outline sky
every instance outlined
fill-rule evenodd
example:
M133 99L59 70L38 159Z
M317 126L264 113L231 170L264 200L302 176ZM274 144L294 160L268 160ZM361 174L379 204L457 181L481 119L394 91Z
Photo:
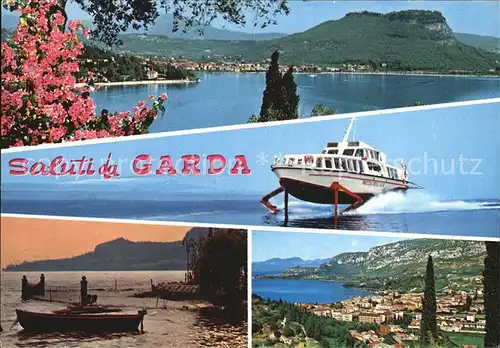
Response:
M310 233L262 231L252 231L252 262L256 262L265 261L274 258L284 258L299 257L305 260L321 259L330 258L345 252L355 252L368 251L371 247L397 242L405 239L394 237L372 236L346 235L336 234Z
M11 188L25 190L31 195L36 195L38 191L54 187L56 194L78 190L80 195L100 195L129 194L134 199L152 199L159 197L168 199L168 195L180 195L189 200L197 200L205 194L223 194L232 199L244 194L264 194L278 187L278 180L269 168L275 155L314 153L320 153L327 142L341 140L350 119L318 120L314 122L278 125L267 127L108 143L104 146L97 144L63 147L26 152L2 153L1 170L2 191ZM386 153L389 163L400 165L401 157L408 166L409 180L424 187L427 193L438 200L500 198L499 172L500 142L498 131L500 124L500 103L485 104L362 117L357 120L355 128L356 140L363 141ZM13 176L9 174L9 162L11 158L26 157L33 163L40 160L48 161L59 155L69 158L94 157L96 163L101 163L112 153L113 164L124 163L119 169L121 177L107 180L96 174L92 177ZM159 165L159 157L169 154L175 163L184 155L198 154L202 159L202 175L181 175L182 161L177 166L179 173L174 176L139 176L133 173L131 164L134 158L141 154L149 154L153 160L153 174ZM229 163L222 175L207 175L207 167L205 159L208 154L223 154ZM229 175L229 168L233 166L235 155L244 155L251 173L247 175Z
M496 1L288 1L292 12L287 16L278 16L278 25L256 30L251 23L242 28L234 25L230 25L219 19L213 23L213 27L225 27L229 29L257 33L272 32L293 33L306 30L325 21L342 18L346 13L364 10L383 13L402 10L415 9L437 10L442 12L453 31L467 33L500 37L500 2ZM70 2L69 9L69 18L88 18L87 14L80 10L76 4ZM253 18L253 14L249 14L248 23Z
M182 240L190 227L152 225L104 222L59 220L51 219L38 219L1 216L1 269L10 264L26 261L67 258L80 255L94 250L96 245L122 237L131 241L169 242Z

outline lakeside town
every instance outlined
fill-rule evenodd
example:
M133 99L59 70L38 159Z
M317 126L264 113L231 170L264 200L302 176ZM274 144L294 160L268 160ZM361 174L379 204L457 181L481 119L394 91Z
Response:
M422 303L423 293L401 293L388 291L369 296L353 298L332 304L322 304L294 303L300 308L318 316L329 317L344 322L357 322L365 324L377 324L381 328L378 332L374 330L364 331L350 330L351 337L356 341L363 342L371 347L391 347L398 348L409 347L411 342L415 342L419 340L420 323L422 319ZM484 314L484 301L479 278L475 280L478 285L477 289L467 292L463 291L459 292L451 291L441 295L437 295L437 319L438 329L444 333L469 334L484 335L486 322ZM472 348L477 346L468 344L466 348Z
M263 73L269 70L270 58L260 62L252 62L241 60L224 60L202 61L168 58L135 56L122 53L105 55L100 54L96 57L83 56L79 60L83 72L91 72L95 77L95 82L102 83L134 82L149 83L170 81L176 83L201 82L196 73ZM416 70L408 71L392 71L387 68L387 64L383 63L379 66L357 63L344 63L329 66L311 65L294 65L294 73L301 74L309 74L312 78L320 74L330 73L389 75L425 75L454 76L476 76L473 71L463 70L454 70L446 74L442 74L431 71ZM286 72L288 66L284 65L280 67L282 73ZM487 76L494 77L496 72L492 69Z

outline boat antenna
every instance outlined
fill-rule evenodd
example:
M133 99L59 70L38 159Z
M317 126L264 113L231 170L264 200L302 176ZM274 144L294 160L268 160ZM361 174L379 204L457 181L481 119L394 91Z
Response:
M353 117L350 122L346 131L344 135L343 142L347 142L355 120L355 117Z

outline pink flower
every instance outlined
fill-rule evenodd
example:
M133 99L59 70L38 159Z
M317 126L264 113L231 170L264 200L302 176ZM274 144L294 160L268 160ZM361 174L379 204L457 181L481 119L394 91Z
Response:
M122 112L109 117L109 130L95 128L95 103L87 92L91 92L88 87L75 87L79 68L78 57L81 56L84 47L74 32L83 27L81 21L70 21L68 32L61 31L58 26L65 21L60 13L51 14L51 8L58 0L31 0L24 2L7 1L9 5L17 6L22 16L34 17L34 22L27 25L18 26L12 38L12 46L2 41L1 48L1 117L0 121L2 138L7 146L35 145L50 142L70 141L145 133L156 116L156 111L149 109L146 101L140 101L134 108L134 117L128 112ZM82 28L83 36L88 35L88 29ZM75 131L67 128L68 123L74 125ZM53 26L49 28L47 18L51 18ZM89 79L95 78L92 71L87 74ZM163 93L160 98L167 99L167 94ZM87 78L83 77L78 80L84 83ZM154 100L153 94L149 99Z
M68 27L70 31L73 31L77 29L81 26L81 21L77 20L71 20Z

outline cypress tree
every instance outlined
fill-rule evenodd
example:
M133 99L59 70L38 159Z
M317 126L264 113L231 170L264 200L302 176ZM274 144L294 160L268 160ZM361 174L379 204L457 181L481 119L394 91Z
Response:
M500 242L485 242L487 254L484 260L483 280L484 292L484 306L486 322L486 334L484 340L484 347L498 347L500 344Z
M421 330L421 341L428 345L431 341L436 342L438 337L437 332L437 319L436 314L437 306L436 302L435 285L433 261L431 255L429 255L426 269L425 284L422 313Z
M299 110L299 102L300 98L297 92L297 86L293 74L293 66L290 66L286 73L284 74L282 79L284 103L283 104L283 112L286 119L297 119L299 116L298 112Z
M280 110L282 97L281 94L282 77L279 68L279 51L277 50L271 55L271 62L268 69L266 73L266 87L263 93L263 97L260 114L260 121L263 122L270 121L272 117L273 111Z

